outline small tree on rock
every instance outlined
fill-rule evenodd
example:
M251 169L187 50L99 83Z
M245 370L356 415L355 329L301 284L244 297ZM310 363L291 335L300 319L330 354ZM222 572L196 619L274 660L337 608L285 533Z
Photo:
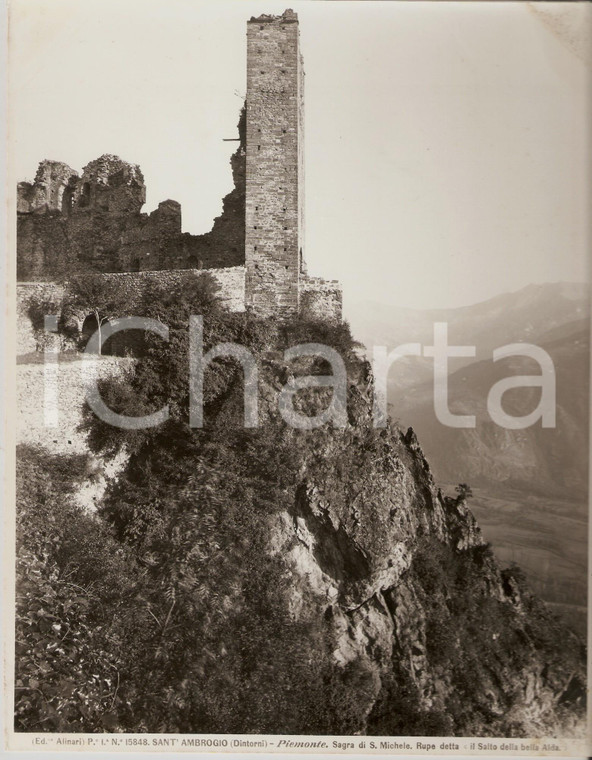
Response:
M458 495L456 499L457 503L464 503L474 495L471 488L468 484L464 483L459 483L455 489Z
M129 304L129 299L117 278L105 278L102 274L94 274L76 276L68 282L64 305L66 309L79 310L92 313L96 319L99 343L98 353L101 354L101 328L104 323L121 315Z

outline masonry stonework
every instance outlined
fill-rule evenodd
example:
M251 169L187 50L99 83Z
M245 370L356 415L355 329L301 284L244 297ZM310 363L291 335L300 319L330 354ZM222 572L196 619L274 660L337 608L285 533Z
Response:
M173 199L164 200L150 214L141 212L147 193L141 168L108 153L86 165L80 174L63 162L42 160L33 182L20 182L17 189L17 276L20 283L65 282L71 275L98 272L107 275L138 273L146 276L129 280L137 288L154 276L164 282L180 271L211 271L221 285L221 298L230 310L249 309L270 319L303 314L313 318L341 320L341 296L338 283L307 277L304 262L304 163L303 140L304 118L303 70L297 14L288 9L280 16L262 15L247 22L247 98L238 123L238 148L230 159L235 188L224 198L222 214L214 220L213 230L201 236L182 232L181 205ZM27 323L18 334L21 347L31 347L35 341Z
M339 282L335 280L328 281L321 278L302 275L300 283L300 312L305 316L312 319L327 321L334 321L342 316L342 290Z
M78 428L82 420L88 382L103 378L120 377L132 368L134 360L120 357L80 355L73 360L62 360L58 361L55 395L46 392L45 367L42 361L17 365L17 402L16 439L18 443L44 447L55 454L83 454L88 452L85 433Z
M244 148L242 144L231 158L235 187L223 202L223 211L210 232L203 235L182 234L182 216L180 203L170 199L162 202L149 214L140 211L145 199L146 188L140 168L111 155L105 155L87 165L80 176L64 164L44 160L40 165L34 183L20 183L17 190L17 276L20 281L53 279L74 273L97 272L115 272L236 266L244 263Z
M17 323L16 340L17 356L21 356L38 351L43 349L43 341L39 331L34 328L29 311L30 305L34 302L47 304L48 313L53 312L52 305L61 305L64 295L64 287L53 282L26 282L17 284L16 295L16 311Z
M302 148L303 69L299 48L299 32L297 16L291 10L278 17L264 15L250 20L247 25L247 125L246 168L246 257L248 305L263 314L270 315L280 312L297 313L299 306L299 282L303 242L301 225L302 199Z
M240 266L217 269L203 270L175 270L117 273L107 273L103 275L106 280L116 281L125 295L130 315L131 316L146 287L152 282L157 282L162 286L173 286L197 276L210 275L215 281L218 287L217 296L224 308L232 312L241 312L245 310L245 267ZM42 351L45 345L47 336L42 329L33 327L29 312L30 305L35 302L46 302L49 310L59 316L62 312L62 304L67 284L59 285L53 282L25 282L17 284L17 356L21 356L37 351ZM60 335L60 350L73 349L76 342L64 335ZM77 331L79 335L86 315L81 313L78 317Z
M147 285L151 282L157 282L162 286L168 286L172 287L184 281L197 276L210 275L215 281L218 287L217 296L224 307L230 312L241 312L245 310L245 267L239 266L218 269L198 270L182 270L152 271L106 274L105 279L109 282L110 280L117 281L129 300L130 309L139 298Z

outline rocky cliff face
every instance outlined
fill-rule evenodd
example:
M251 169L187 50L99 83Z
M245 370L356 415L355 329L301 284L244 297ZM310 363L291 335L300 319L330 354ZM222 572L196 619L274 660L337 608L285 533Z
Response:
M308 451L299 457L301 477L290 506L276 516L270 551L282 556L292 572L291 601L295 616L310 604L317 606L333 645L333 660L341 670L353 667L364 674L364 688L357 693L364 719L358 732L374 734L541 735L576 731L586 695L583 650L575 636L566 632L524 587L519 571L501 570L463 497L442 497L412 428L404 434L394 427L381 431L371 430L369 387L358 381L350 387L350 425L344 430L310 434Z
M98 508L97 519L110 534L109 556L126 557L111 577L102 569L106 562L91 565L93 609L100 610L100 623L70 616L67 624L85 640L99 664L107 651L121 679L116 701L108 684L98 698L96 715L81 714L74 699L67 719L74 730L96 730L108 704L111 724L127 731L238 733L502 736L575 736L583 726L586 686L584 646L529 592L518 569L500 569L469 508L462 488L457 498L441 496L413 430L373 427L371 372L355 355L347 327L325 323L271 323L248 314L230 314L213 307L203 324L205 349L227 340L247 345L259 356L259 427L243 427L243 374L231 360L214 361L205 376L205 427L190 428L187 421L187 315L194 313L196 293L183 302L180 291L149 304L170 327L171 336L135 364L135 373L103 385L103 398L121 413L156 409L168 402L172 416L161 428L124 432L87 417L91 450L109 456L125 450L130 458ZM280 417L278 399L294 377L328 373L317 357L285 361L283 347L312 342L330 345L340 352L347 369L347 425L325 424L309 431L293 428ZM85 565L74 540L69 542L72 558L60 548L51 570L51 582L85 583L70 575L72 566ZM293 405L302 414L317 414L327 406L333 390L325 387L296 391ZM37 719L37 708L24 705L22 723L26 730ZM63 663L56 662L55 682L64 678ZM43 510L46 496L30 507ZM95 536L99 554L106 542Z

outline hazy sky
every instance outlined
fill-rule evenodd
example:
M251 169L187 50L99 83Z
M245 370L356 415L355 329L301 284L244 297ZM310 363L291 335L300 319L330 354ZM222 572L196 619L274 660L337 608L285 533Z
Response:
M41 158L63 160L77 170L103 153L113 153L141 166L147 182L147 212L168 197L182 202L184 231L207 232L232 184L228 158L237 145L221 139L236 136L236 124L245 91L246 19L263 12L281 13L288 5L298 12L306 74L306 256L311 273L342 280L346 299L368 299L421 308L464 305L534 282L588 279L590 231L590 73L589 52L590 8L588 4L336 2L248 2L244 0L12 0L10 26L10 131L13 178L32 179Z

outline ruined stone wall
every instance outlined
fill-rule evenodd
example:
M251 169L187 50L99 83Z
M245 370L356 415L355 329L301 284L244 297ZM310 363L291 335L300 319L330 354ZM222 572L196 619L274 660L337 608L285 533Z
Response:
M56 394L44 390L45 366L39 354L39 361L17 365L17 404L16 437L17 443L41 446L54 453L71 454L87 453L86 435L77 429L82 419L86 385L90 379L119 376L131 368L134 360L117 357L79 356L74 360L60 360L57 366Z
M212 231L203 235L182 234L181 204L169 199L160 203L157 209L149 214L140 212L147 192L140 167L107 154L88 164L80 175L65 164L51 161L41 161L34 183L20 183L17 189L17 276L20 281L53 280L73 273L96 272L115 272L236 266L244 264L245 131L243 113L239 125L240 144L231 161L235 187L224 199L222 214L216 219Z
M247 305L262 315L293 314L298 312L301 235L300 222L302 207L300 173L302 154L300 147L302 78L297 15L288 10L281 16L261 16L250 20L247 25L247 97L246 202L245 211L246 243L245 256L247 275Z
M34 211L66 211L70 208L75 186L79 178L78 173L66 164L61 162L45 160L40 163L33 183L25 182L19 183L17 187L17 212L27 213Z
M342 320L342 290L339 282L335 280L327 280L317 277L302 276L300 282L301 291L300 306L302 315L309 318L338 322Z
M216 281L219 287L218 296L223 306L230 311L240 312L245 310L245 268L240 266L208 270L170 270L104 274L105 279L113 278L119 281L127 292L129 308L129 315L133 317L133 309L148 283L156 281L165 286L173 286L183 279L210 274ZM33 301L55 304L50 313L61 314L61 304L64 294L64 287L51 282L17 283L17 355L21 356L33 352L43 350L47 338L41 325L34 329L30 316L30 306ZM75 349L75 339L61 334L59 350ZM84 315L81 316L79 327L81 327Z
M128 295L130 309L133 309L134 304L140 298L146 287L151 282L157 282L163 286L173 286L183 280L208 274L214 278L219 287L217 295L224 307L230 311L236 312L245 311L245 267L240 266L217 269L199 270L192 269L184 270L151 271L105 274L106 281L117 280Z
M121 271L130 266L134 251L128 250L127 256L122 255L122 244L130 228L145 226L142 214L130 215L110 213L85 209L67 216L57 211L19 214L17 221L17 276L20 281L49 280L66 276L71 273ZM158 247L158 239L152 239L150 248ZM144 246L139 246L138 255L145 252Z
M244 265L245 261L245 203L246 181L246 109L243 105L239 119L238 126L239 146L230 159L234 188L223 200L222 214L216 218L211 231L205 235L197 236L185 234L178 241L178 260L186 262L188 266L210 268Z
M17 331L16 338L17 356L19 356L40 350L42 350L43 342L38 330L34 329L29 312L30 305L33 301L44 302L48 304L60 304L63 298L64 288L51 282L30 282L17 284L16 301Z
M17 256L17 277L20 282L63 281L73 274L161 273L177 277L180 270L237 270L222 279L224 299L233 311L247 307L266 317L294 316L301 311L301 297L304 311L334 318L341 308L339 287L319 285L322 280L307 278L303 252L304 222L304 73L299 46L298 17L289 9L280 16L261 15L247 23L247 99L238 122L239 144L231 159L234 188L223 200L223 208L211 231L201 236L182 232L181 204L166 199L150 214L140 212L147 194L141 168L108 153L89 163L80 174L62 162L42 160L33 183L23 182L18 185ZM23 328L22 344L33 345L27 326ZM137 279L134 288L146 281Z
M105 212L120 213L136 213L140 211L145 202L146 192L144 177L139 166L122 161L119 157L108 154L104 155L90 162L84 169L80 180L76 182L72 199L71 210L86 208Z

